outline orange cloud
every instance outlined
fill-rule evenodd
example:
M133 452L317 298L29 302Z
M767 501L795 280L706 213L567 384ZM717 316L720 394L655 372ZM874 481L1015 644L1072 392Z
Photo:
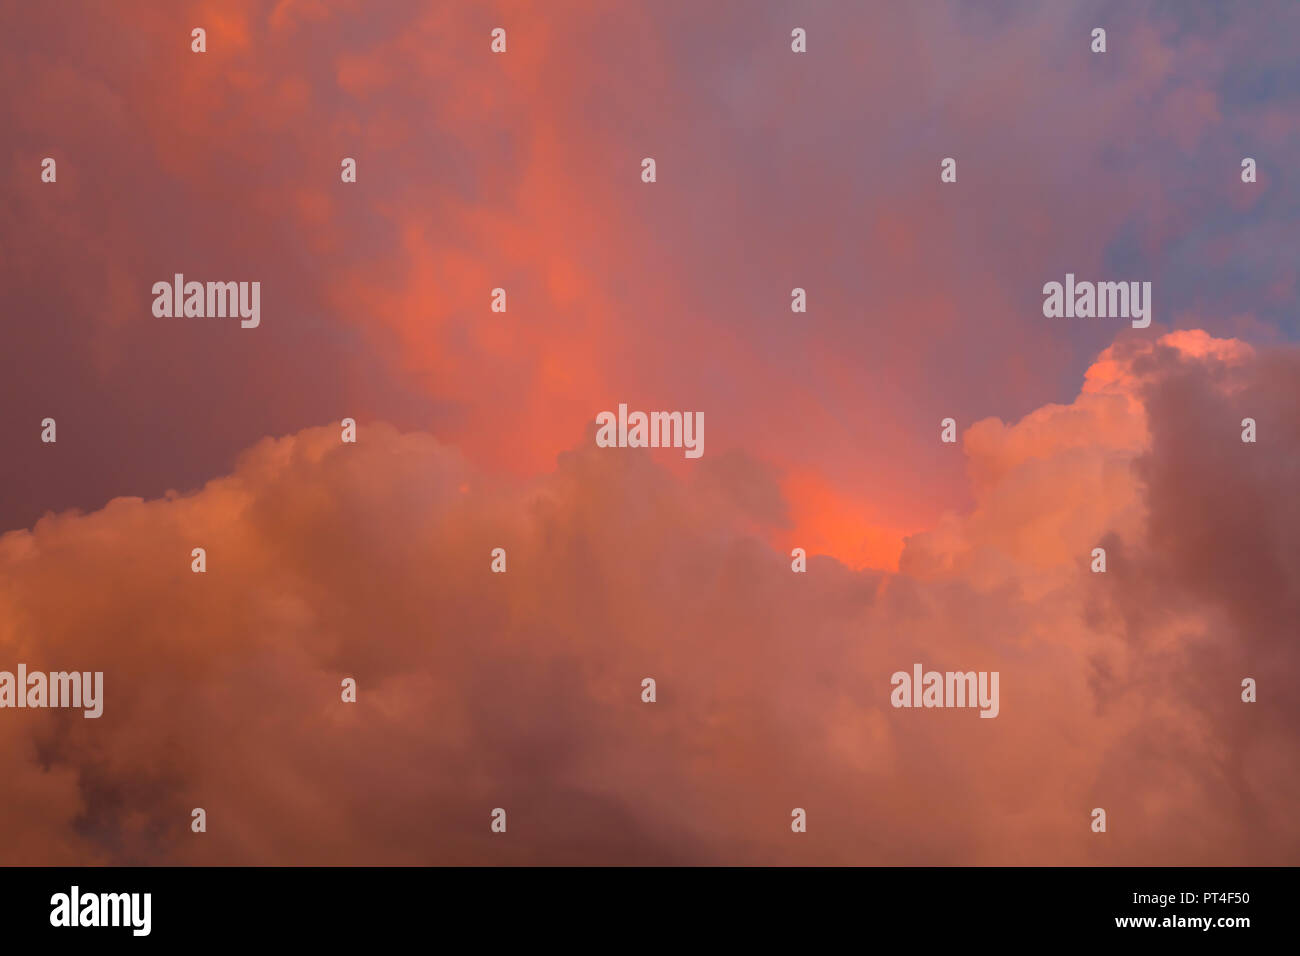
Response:
M118 499L94 514L62 513L0 538L0 663L105 672L104 717L35 710L0 712L6 788L0 806L13 862L352 863L1295 863L1300 846L1295 708L1283 691L1296 679L1294 542L1300 526L1293 500L1300 358L1294 349L1245 353L1232 343L1174 336L1108 352L1075 403L1044 407L1011 426L981 421L966 432L976 506L907 541L897 574L855 570L815 553L803 575L764 540L790 520L777 477L744 457L726 456L682 477L645 456L580 444L537 480L494 478L430 436L363 421L357 445L343 445L334 425L258 443L231 472L191 494ZM920 662L930 669L999 671L1002 712L989 721L968 710L896 710L889 705L890 674ZM1234 423L1248 407L1263 425L1258 445L1241 444ZM1260 703L1239 702L1241 676L1260 681ZM1107 574L1088 572L1091 547L1108 548ZM488 832L493 807L508 809L508 835ZM808 834L789 833L791 808L809 811ZM1094 806L1108 809L1109 833L1088 831ZM190 572L190 548L207 548L208 573ZM342 677L357 678L358 703L340 702ZM207 810L208 833L189 832L191 808ZM507 549L508 573L490 573L492 548ZM658 681L658 702L640 702L641 679ZM1130 400L1145 414L1131 421L1118 409Z

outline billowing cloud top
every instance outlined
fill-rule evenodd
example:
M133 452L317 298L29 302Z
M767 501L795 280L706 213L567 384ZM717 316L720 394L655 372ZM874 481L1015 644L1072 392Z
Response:
M1300 603L1300 512L1295 508L1300 430L1300 353L1181 333L1107 349L1070 405L1044 406L1013 425L981 420L963 436L976 506L908 540L898 573L858 571L816 554L803 575L761 533L779 515L764 467L739 457L678 475L649 458L578 442L543 479L494 479L430 436L363 422L354 446L331 425L256 444L228 475L189 495L115 499L99 512L54 514L0 539L0 652L35 667L103 670L106 704L101 720L48 711L5 711L0 727L8 784L0 801L13 860L24 862L639 863L1294 863L1300 839L1292 811L1300 792L1294 623ZM1000 671L1000 714L890 708L890 674L918 661L936 669ZM509 812L509 839L493 838L488 815L497 806ZM1090 833L1088 813L1100 805L1110 814L1106 838ZM791 839L790 808L809 811L807 838ZM210 830L199 838L188 830L191 808L205 808ZM1258 680L1260 704L1241 703L1240 680ZM1089 571L1091 549L1107 548L1107 574ZM190 550L206 548L208 572L190 573ZM358 703L340 702L342 678L357 679ZM1258 421L1259 442L1240 441L1241 418ZM490 552L506 548L508 572L491 573ZM642 678L657 680L657 702L640 701Z

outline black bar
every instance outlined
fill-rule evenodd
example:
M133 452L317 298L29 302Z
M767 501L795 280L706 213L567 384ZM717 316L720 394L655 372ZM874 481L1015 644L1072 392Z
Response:
M322 944L399 942L418 934L429 945L471 949L478 945L572 943L620 949L636 943L673 948L707 938L769 946L788 942L804 951L840 937L855 946L881 944L900 932L926 951L939 940L978 944L1130 938L1135 945L1207 943L1220 947L1286 932L1296 882L1293 868L562 868L13 868L0 868L0 915L7 943L23 940L56 945L230 943L264 940ZM100 894L149 893L149 935L134 935L144 916L116 897L123 926L51 926L58 893L70 898L73 885L98 918ZM1155 918L1154 926L1117 925L1117 920ZM1209 929L1182 922L1210 919Z

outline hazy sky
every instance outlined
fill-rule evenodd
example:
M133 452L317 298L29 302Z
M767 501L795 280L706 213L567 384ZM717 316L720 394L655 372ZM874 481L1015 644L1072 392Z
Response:
M0 833L19 862L396 862L1295 863L1300 855L1296 622L1300 606L1300 323L1297 314L1300 8L1291 3L398 3L214 2L13 5L0 12L5 315L0 391L0 666L105 671L105 716L0 710ZM891 709L889 675L919 662L939 670L1000 670L1001 714ZM618 407L704 412L705 456L595 448L594 415ZM1044 318L1042 286L1070 273L1085 281L1150 281L1154 322ZM261 281L261 323L153 316L151 286L178 273L197 281ZM489 834L489 811L510 810L508 835ZM809 810L809 833L790 834L790 808ZM491 548L508 549L508 574L489 572ZM209 810L209 833L189 833L194 806ZM812 554L806 575L790 573L794 546ZM1111 813L1109 833L1090 833L1089 811ZM359 422L355 446L338 441L342 417ZM357 704L338 700L342 677L358 679ZM943 418L957 420L960 444L938 441ZM1245 676L1259 680L1259 703L1240 702ZM195 546L208 549L207 575L189 571ZM358 182L340 183L342 157L357 159ZM807 289L808 313L791 313L791 288ZM1105 576L1087 568L1096 546L1110 556ZM942 158L957 159L957 183L939 182ZM808 53L791 53L792 28L806 28ZM58 443L40 442L43 418L57 419ZM488 49L495 26L508 30L506 54ZM207 53L190 52L193 27L207 29ZM507 289L508 312L489 311L494 287ZM645 676L658 680L659 701L640 702ZM40 182L42 158L57 160L57 183ZM1096 26L1107 29L1107 53L1089 51ZM1257 160L1258 182L1242 183L1242 158Z

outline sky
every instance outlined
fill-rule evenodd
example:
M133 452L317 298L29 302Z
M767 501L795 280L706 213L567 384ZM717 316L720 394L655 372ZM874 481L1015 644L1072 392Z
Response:
M1297 314L1300 9L1289 3L407 3L60 3L0 10L2 105L4 346L0 360L0 668L103 670L105 713L0 709L0 858L9 863L668 864L1295 864L1300 858L1296 619L1300 610L1300 323ZM1001 673L1001 713L891 707L890 674L913 666ZM619 407L704 412L705 453L596 447L595 415ZM261 281L261 322L154 316L152 286L178 273L199 281ZM1152 322L1043 316L1043 284L1078 279L1152 283ZM207 572L191 573L191 548L207 550ZM791 808L807 810L807 833L791 832ZM207 810L207 833L190 831L193 807ZM495 807L509 814L505 835L488 828ZM340 700L342 678L357 680L357 703Z

